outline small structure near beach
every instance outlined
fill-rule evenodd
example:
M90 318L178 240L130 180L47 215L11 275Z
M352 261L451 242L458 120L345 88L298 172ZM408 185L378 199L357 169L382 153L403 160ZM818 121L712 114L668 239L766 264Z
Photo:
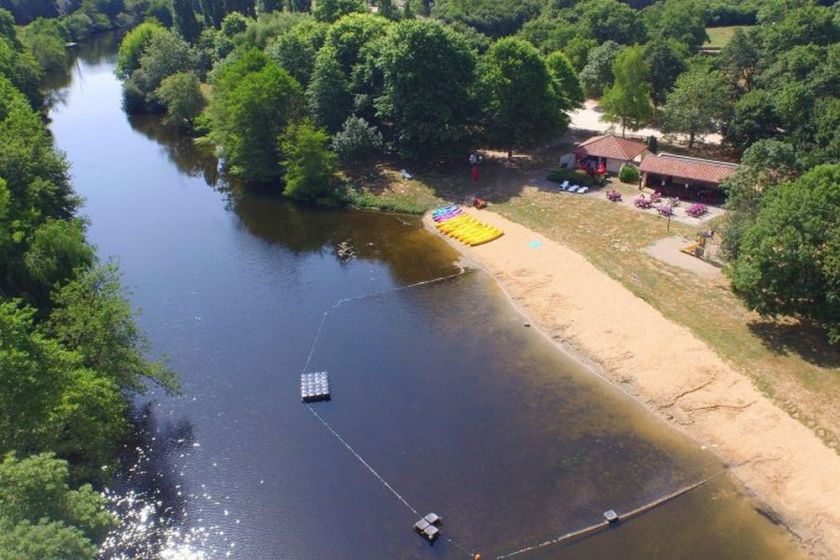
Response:
M416 532L427 539L431 542L435 540L439 536L440 532L438 527L442 524L442 520L436 513L429 513L414 524L414 528Z
M327 372L316 372L312 373L305 373L301 375L301 398L305 403L323 400L330 400L330 395L329 380Z

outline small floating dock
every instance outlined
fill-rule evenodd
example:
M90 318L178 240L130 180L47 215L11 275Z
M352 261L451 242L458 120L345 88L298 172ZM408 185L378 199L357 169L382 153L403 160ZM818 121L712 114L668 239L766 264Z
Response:
M314 372L312 373L306 373L301 375L301 395L302 401L306 403L325 400L330 400L330 393L329 380L327 372Z
M440 531L438 527L443 523L441 519L436 513L429 513L414 524L414 528L416 532L431 542L432 542L440 535Z

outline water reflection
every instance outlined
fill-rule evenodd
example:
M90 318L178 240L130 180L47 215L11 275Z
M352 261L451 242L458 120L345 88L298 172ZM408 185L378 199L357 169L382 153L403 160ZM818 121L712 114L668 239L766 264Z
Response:
M197 504L206 503L212 507L222 506L222 500L206 492L203 484L200 490L191 488L176 465L201 448L195 438L193 424L186 419L162 421L156 411L156 402L141 404L132 417L133 432L120 461L120 468L111 486L104 493L109 503L109 508L118 516L119 526L110 533L100 550L100 560L199 560L229 555L235 544L226 538L222 526L206 523L200 516L203 508L197 508L198 516L189 513Z

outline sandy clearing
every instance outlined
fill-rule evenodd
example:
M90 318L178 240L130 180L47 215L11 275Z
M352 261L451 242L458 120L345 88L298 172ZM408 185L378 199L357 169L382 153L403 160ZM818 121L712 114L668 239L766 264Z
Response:
M467 247L447 238L467 259L491 274L530 321L561 347L646 404L648 408L717 453L757 503L801 538L808 551L817 558L839 558L840 550L840 456L823 444L811 431L777 407L737 371L687 329L672 322L577 253L495 213L470 209L470 213L506 232L502 239L477 247ZM543 243L538 249L528 248L528 243L538 240ZM427 228L436 231L428 214L424 219Z
M570 123L573 128L595 131L600 133L611 132L615 132L620 133L620 128L615 124L601 120L603 113L597 101L593 100L586 100L583 107L575 111L569 113L570 119ZM659 129L651 128L645 128L628 132L636 136L654 136L661 139L665 136ZM708 144L720 144L723 137L719 134L708 134L703 136L702 141ZM676 135L677 138L687 141L685 135Z

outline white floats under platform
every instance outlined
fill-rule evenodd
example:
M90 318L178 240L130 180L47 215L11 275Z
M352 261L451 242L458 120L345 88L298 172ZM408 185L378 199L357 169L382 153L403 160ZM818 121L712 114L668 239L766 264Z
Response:
M330 395L329 380L327 372L314 372L312 373L305 373L301 375L301 397L304 402L311 402L325 400L330 400Z
M413 525L416 532L430 541L434 541L440 534L438 527L442 522L441 518L436 513L429 513Z

